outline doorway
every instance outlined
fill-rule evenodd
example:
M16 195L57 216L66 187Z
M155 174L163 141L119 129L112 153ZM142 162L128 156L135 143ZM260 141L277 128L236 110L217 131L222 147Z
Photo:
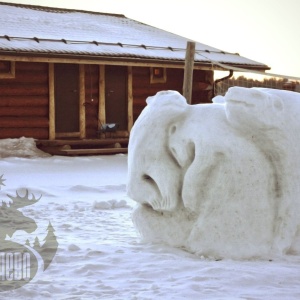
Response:
M128 131L128 123L127 94L127 67L121 66L105 66L105 105L106 119L106 123L118 123L118 130L124 131Z
M80 128L79 127L79 65L73 64L54 64L54 78L55 100L55 129L56 133L60 136L64 135L69 136L73 134L74 136L79 135Z

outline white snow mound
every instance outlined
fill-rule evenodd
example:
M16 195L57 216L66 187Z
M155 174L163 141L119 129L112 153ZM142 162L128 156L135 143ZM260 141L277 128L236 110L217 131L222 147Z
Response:
M50 155L42 151L36 147L36 144L34 139L33 138L29 138L21 137L22 138L8 139L0 139L0 158L13 157L29 158L36 157L49 157Z

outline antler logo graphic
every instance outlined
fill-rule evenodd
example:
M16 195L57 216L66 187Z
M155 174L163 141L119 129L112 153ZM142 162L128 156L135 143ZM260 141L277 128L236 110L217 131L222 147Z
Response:
M36 222L31 218L26 216L20 211L18 209L34 204L39 201L42 197L36 198L33 194L30 199L28 189L23 197L16 191L16 196L8 195L6 196L12 201L8 204L2 200L2 205L0 208L0 292L15 289L20 287L27 283L34 278L39 270L46 270L53 259L56 253L58 246L57 240L51 222L49 223L45 240L41 247L38 237L35 238L34 245L31 247L29 240L27 239L26 244L22 245L11 240L7 240L7 235L10 239L17 230L22 230L30 234L34 232L37 228ZM0 178L0 190L4 180L3 175Z

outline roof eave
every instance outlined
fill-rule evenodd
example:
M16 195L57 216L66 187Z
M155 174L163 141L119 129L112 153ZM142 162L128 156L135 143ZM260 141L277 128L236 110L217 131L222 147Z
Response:
M6 51L0 50L0 60L24 61L39 62L74 63L83 64L87 63L92 64L103 64L108 63L117 65L140 66L161 66L173 68L184 68L185 60L163 59L156 58L134 57L123 56L103 55L93 55L62 53L52 53L34 52ZM219 71L229 70L232 68L239 68L251 71L252 70L263 72L270 69L270 67L263 65L234 64L222 63L226 68L222 67L210 62L206 62L194 61L194 69L218 70Z

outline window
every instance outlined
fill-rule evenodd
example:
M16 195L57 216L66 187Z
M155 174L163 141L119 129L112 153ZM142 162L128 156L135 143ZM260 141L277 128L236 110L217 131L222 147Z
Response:
M0 61L0 79L4 79L15 78L15 62L5 61Z
M150 83L165 83L167 79L166 73L166 69L161 67L151 67L150 70Z

